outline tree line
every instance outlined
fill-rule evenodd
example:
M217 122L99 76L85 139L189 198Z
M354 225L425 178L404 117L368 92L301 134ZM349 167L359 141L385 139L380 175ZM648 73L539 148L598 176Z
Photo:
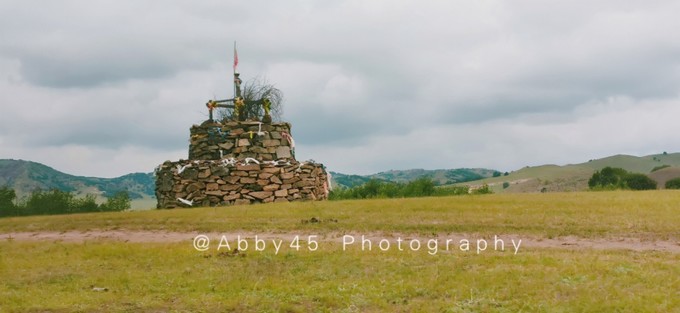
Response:
M337 188L330 192L329 199L333 200L360 199L385 198L403 198L420 197L441 196L464 195L469 194L469 186L447 186L437 187L435 182L430 178L424 177L405 183L400 183L385 181L377 179L372 179L361 185L350 188ZM485 194L492 193L488 186L486 185L481 188L474 190L473 194Z
M88 195L78 198L74 193L53 189L48 191L38 190L34 191L26 198L21 200L17 200L16 191L6 186L0 187L0 217L5 216L51 215L52 214L64 214L94 212L100 212L121 211L130 209L131 205L130 197L126 191L122 191L117 193L112 197L107 198L106 203L98 204L94 195Z
M629 172L621 168L606 167L595 172L588 182L588 184L591 190L614 190L619 189L642 190L650 190L657 189L657 182L645 174ZM677 178L669 180L665 184L666 189L680 189L680 178Z

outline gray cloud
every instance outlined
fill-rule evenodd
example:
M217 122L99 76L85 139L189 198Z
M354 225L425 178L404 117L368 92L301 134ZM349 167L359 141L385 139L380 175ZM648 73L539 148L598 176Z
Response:
M293 133L300 146L300 155L327 163L331 169L354 173L418 167L492 167L508 170L531 164L575 162L616 153L647 153L677 149L672 138L658 134L678 132L666 117L675 113L680 92L680 41L674 31L680 24L674 14L680 7L675 1L559 3L540 1L437 2L397 1L270 2L257 0L240 3L175 1L171 2L38 2L4 1L0 13L0 157L27 158L88 175L114 175L152 167L166 159L184 157L190 125L206 119L205 99L231 97L232 41L239 42L240 70L246 79L262 75L285 93L284 118L293 123ZM620 127L620 119L640 127Z

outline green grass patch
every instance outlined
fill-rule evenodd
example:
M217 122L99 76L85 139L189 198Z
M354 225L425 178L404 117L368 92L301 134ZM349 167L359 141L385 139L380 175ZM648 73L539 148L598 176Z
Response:
M0 232L31 231L105 230L109 229L219 232L243 230L258 232L276 232L305 231L321 234L333 232L395 232L421 234L442 233L469 233L534 235L548 238L571 235L587 238L609 236L618 236L659 239L680 239L680 226L677 218L680 214L680 191L648 191L642 192L614 191L610 192L597 192L491 195L404 199L357 200L322 202L306 202L243 206L86 214L76 214L65 216L38 216L0 219ZM321 220L337 220L337 222L301 223L314 217Z
M216 252L197 252L189 244L139 244L104 242L73 244L49 242L1 242L0 250L0 309L4 312L24 311L113 312L161 311L222 312L367 312L390 311L451 312L604 312L627 311L669 312L680 306L680 256L676 254L615 251L528 249L517 254L494 252L480 254L455 252L430 255L423 251L418 252L342 250L338 243L323 243L319 251L288 252L277 255L271 252L247 252L244 257L221 256ZM109 289L101 292L92 290L92 286Z

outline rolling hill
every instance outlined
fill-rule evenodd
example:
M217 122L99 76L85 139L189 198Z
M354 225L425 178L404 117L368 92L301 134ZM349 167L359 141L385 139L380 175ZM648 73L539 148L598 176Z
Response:
M0 186L8 186L16 190L18 198L23 198L36 189L46 190L57 189L74 193L80 196L88 194L97 195L101 200L122 190L127 190L133 200L133 207L153 207L155 180L153 173L134 173L115 178L103 178L76 176L64 173L42 164L34 162L21 160L4 159L0 161ZM334 182L334 186L350 187L360 185L371 179L399 182L407 182L423 177L428 177L443 185L491 177L499 172L488 169L469 169L433 170L414 169L402 171L394 170L370 175L350 175L332 172ZM147 200L140 204L140 200Z
M439 185L459 185L480 186L487 183L497 193L547 192L562 191L579 191L588 189L588 180L594 172L607 166L623 168L631 172L647 174L662 187L666 181L680 176L680 153L668 154L664 153L639 157L627 155L615 155L578 164L560 165L546 165L527 167L505 174L489 169L471 168L427 170L422 169L400 170L392 170L369 175L353 175L331 172L334 186L351 187L360 185L371 179L404 183L423 177L431 178ZM101 200L119 191L126 190L132 199L132 208L150 208L155 206L155 179L153 173L134 173L114 178L104 178L77 176L64 173L42 164L25 160L2 159L0 163L0 186L8 186L16 191L18 198L24 197L37 189L47 190L56 189L72 192L80 196L91 194L96 195Z
M501 174L496 170L476 168L474 169L466 168L459 169L447 169L427 170L421 169L399 170L392 170L369 175L349 175L335 172L331 172L333 179L334 186L348 187L352 187L360 185L371 179L376 179L386 181L402 183L410 182L419 178L426 177L430 178L437 184L444 185L477 180L491 177Z
M103 198L113 195L118 191L127 190L132 200L137 200L154 197L154 178L153 173L134 173L115 178L103 178L76 176L64 173L42 164L30 161L6 159L1 159L0 164L0 186L9 186L16 191L18 198L24 197L37 189L45 190L56 189L75 193L77 195L93 194Z
M657 181L660 188L668 180L680 176L680 153L664 153L639 157L628 155L617 155L588 161L583 163L560 166L556 165L547 165L527 167L514 171L505 176L487 178L465 183L466 185L477 186L488 184L495 193L536 192L577 191L588 190L588 181L594 172L608 166L622 168L630 172L646 174ZM670 166L650 174L653 169L666 165Z
M665 187L666 182L672 179L680 177L680 167L668 167L652 172L648 176L657 182L659 188Z

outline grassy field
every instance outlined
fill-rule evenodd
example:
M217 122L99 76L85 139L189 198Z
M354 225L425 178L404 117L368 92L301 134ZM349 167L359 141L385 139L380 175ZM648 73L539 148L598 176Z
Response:
M548 248L526 247L517 253L488 250L479 254L454 250L430 254L425 248L417 251L391 249L364 251L356 244L344 250L339 241L320 241L316 251L308 251L309 242L302 242L299 252L290 247L287 240L278 255L271 247L262 252L250 250L236 254L221 250L195 251L189 239L185 242L138 243L101 240L77 242L19 240L4 239L0 244L0 312L341 312L678 312L680 304L680 253L618 249ZM322 236L341 233L383 235L404 234L426 238L444 238L449 234L466 234L472 237L513 235L535 240L568 236L613 241L630 238L651 242L662 240L680 242L680 192L656 191L652 192L608 192L469 196L413 199L324 202L75 215L10 218L0 219L0 233L126 230L131 231L293 234ZM308 222L313 218L322 222Z

